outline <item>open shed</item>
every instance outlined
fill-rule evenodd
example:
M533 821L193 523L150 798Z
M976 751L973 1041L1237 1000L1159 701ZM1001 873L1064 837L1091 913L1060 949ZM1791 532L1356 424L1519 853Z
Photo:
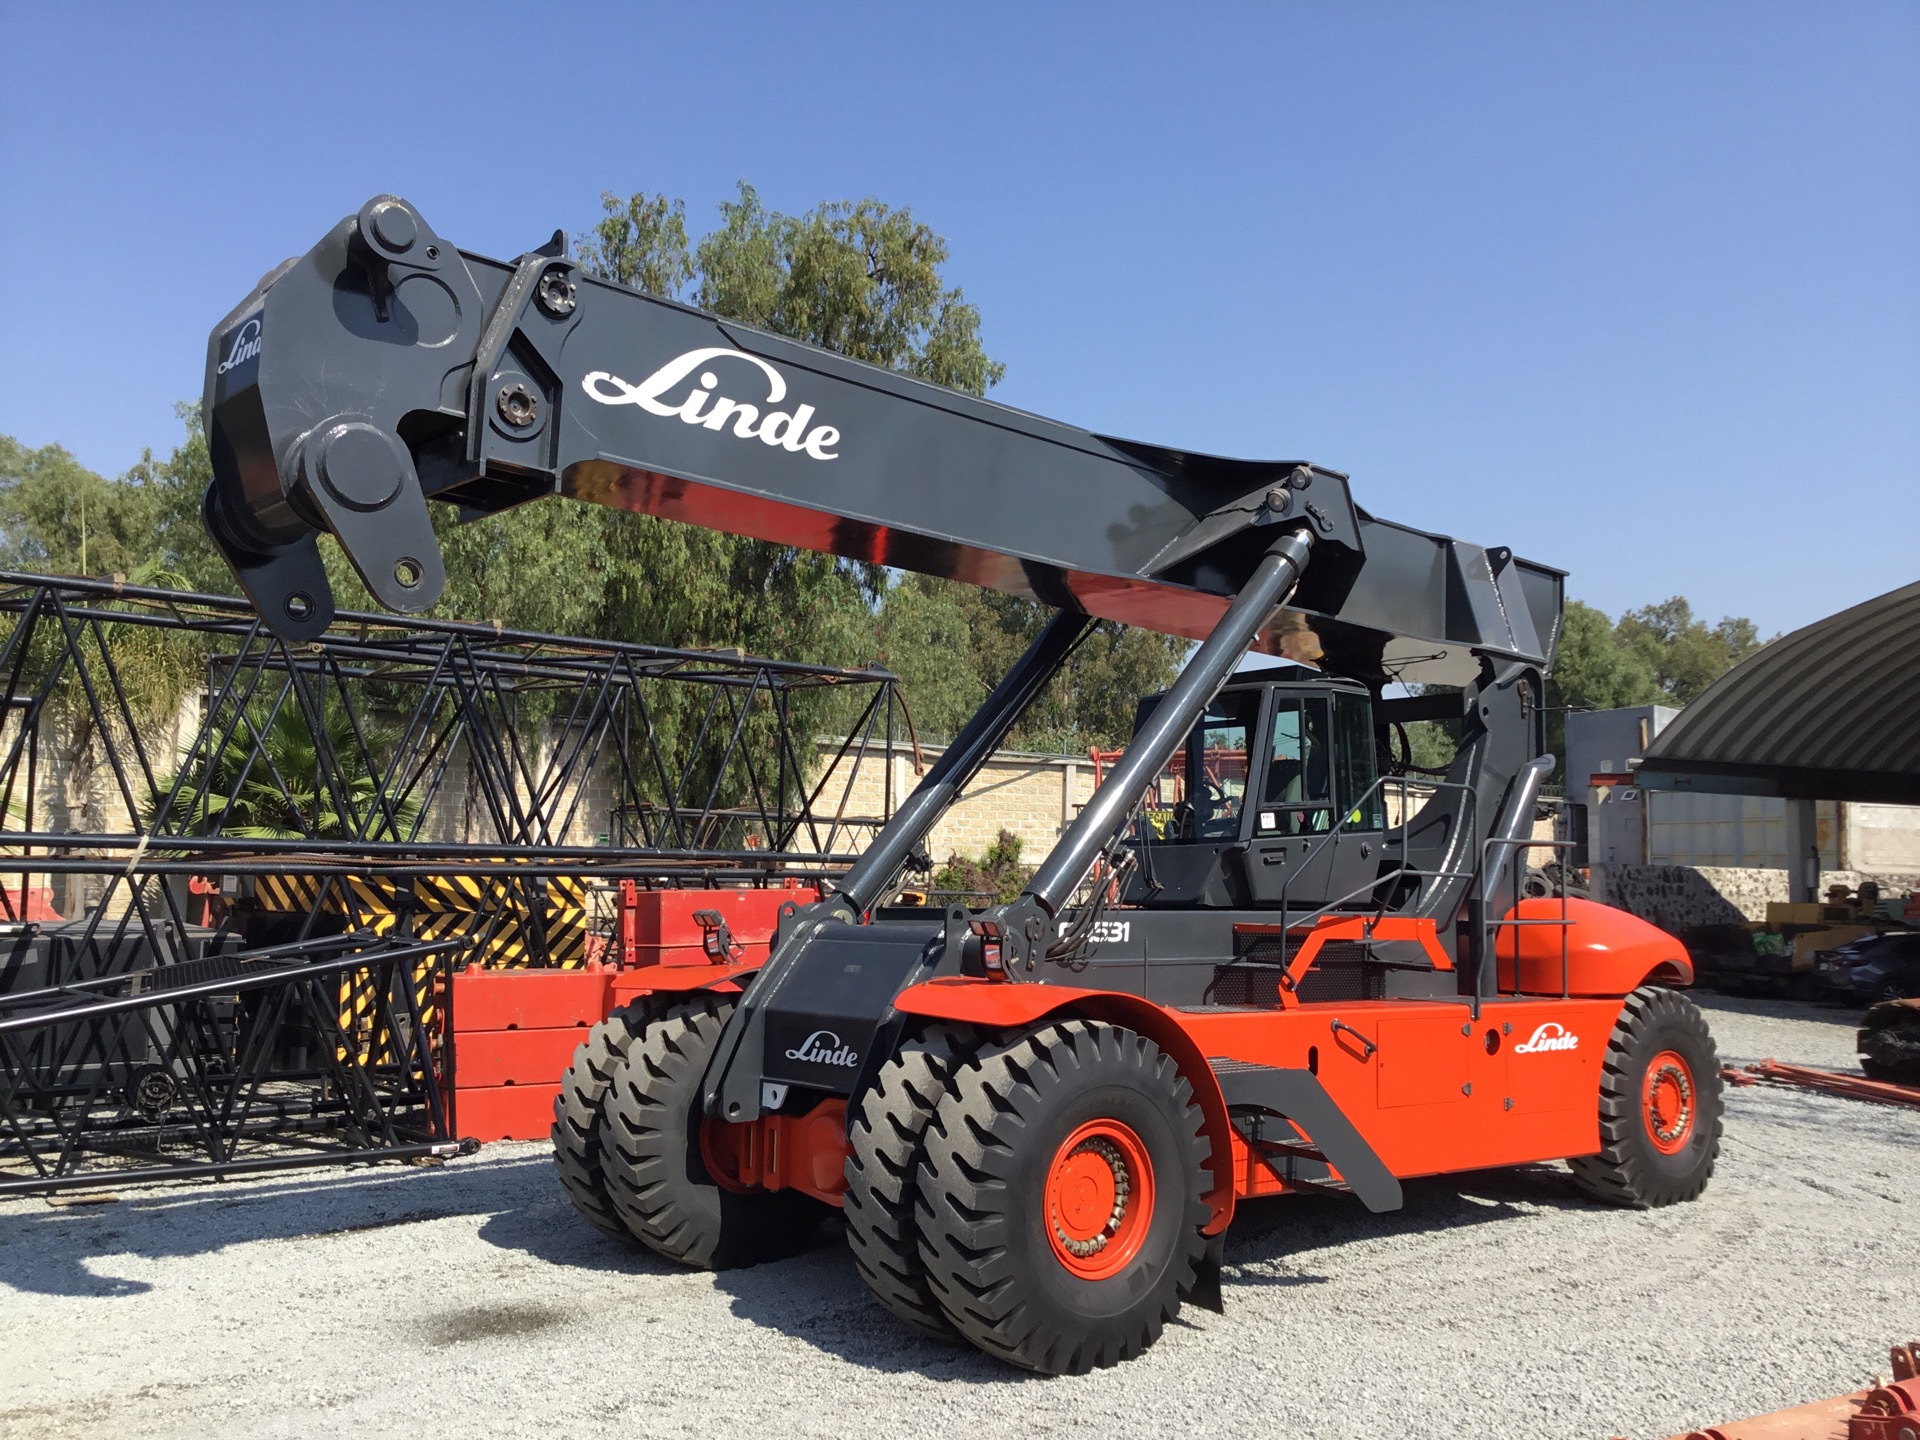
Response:
M1918 581L1827 617L1773 642L1719 679L1656 736L1634 775L1640 789L1776 796L1792 801L1789 824L1802 838L1790 848L1809 863L1794 867L1793 884L1809 899L1817 878L1812 806L1819 799L1920 806L1920 588Z

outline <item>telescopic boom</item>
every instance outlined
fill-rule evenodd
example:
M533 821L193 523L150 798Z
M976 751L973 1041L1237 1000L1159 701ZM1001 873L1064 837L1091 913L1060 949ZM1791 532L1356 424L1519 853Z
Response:
M1484 657L1545 664L1560 614L1560 572L1487 549L1378 520L1353 505L1345 475L1304 462L1231 460L1102 436L957 393L591 278L564 255L561 238L509 264L456 250L405 200L381 195L263 280L211 335L204 402L215 477L206 500L207 527L270 626L290 639L321 633L334 610L315 537L331 532L382 605L414 613L435 603L445 581L425 500L454 505L469 519L554 494L973 583L1073 611L1199 639L1207 637L1285 528L1308 536L1314 556L1285 610L1260 627L1252 646L1356 676L1471 684Z

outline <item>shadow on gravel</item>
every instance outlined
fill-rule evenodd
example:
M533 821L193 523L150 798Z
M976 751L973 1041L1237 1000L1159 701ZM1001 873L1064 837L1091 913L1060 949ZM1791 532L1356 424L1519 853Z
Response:
M605 1235L583 1219L564 1198L548 1164L543 1166L540 1193L513 1207L497 1210L481 1225L477 1236L487 1243L554 1266L635 1275L664 1275L682 1273L681 1269L634 1242L625 1242Z
M1295 1196L1243 1202L1227 1235L1222 1287L1226 1317L1233 1317L1236 1290L1338 1284L1337 1279L1297 1264L1297 1255L1366 1239L1446 1231L1522 1219L1543 1209L1596 1208L1575 1192L1564 1168L1532 1166L1408 1182L1402 1210L1376 1216L1347 1196ZM880 1373L916 1373L934 1380L1003 1384L1036 1383L1042 1378L1015 1371L971 1349L924 1341L890 1316L868 1292L840 1238L839 1227L829 1224L812 1250L791 1261L715 1275L715 1289L729 1298L734 1315L804 1342L845 1361Z
M575 1218L555 1188L546 1157L460 1160L431 1170L386 1166L343 1172L315 1171L299 1178L202 1184L129 1192L113 1203L53 1209L40 1200L19 1200L0 1212L0 1283L26 1293L108 1297L143 1293L151 1288L146 1282L95 1273L88 1265L95 1257L134 1256L157 1260L209 1254L236 1244L313 1238L468 1215L517 1215L548 1202L566 1213L552 1217L554 1227Z
M884 1310L860 1279L838 1222L823 1225L815 1246L797 1259L714 1275L715 1289L729 1299L734 1316L793 1338L859 1367L882 1374L914 1374L938 1381L998 1385L1042 1382L1041 1378L1011 1368L964 1344L947 1345L924 1339Z
M1402 1209L1375 1215L1346 1195L1279 1196L1240 1202L1226 1240L1222 1287L1229 1308L1236 1285L1328 1284L1328 1278L1287 1269L1291 1256L1363 1240L1446 1231L1524 1218L1541 1209L1590 1209L1602 1207L1578 1193L1564 1168L1538 1165L1405 1181Z

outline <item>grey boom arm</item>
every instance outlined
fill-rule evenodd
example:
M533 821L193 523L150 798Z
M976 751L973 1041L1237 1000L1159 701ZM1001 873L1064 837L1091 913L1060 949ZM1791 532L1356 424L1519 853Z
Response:
M1232 460L1112 439L947 390L588 277L554 243L508 264L455 250L405 201L381 195L262 281L210 336L203 410L215 474L205 505L208 530L269 625L289 639L313 638L334 609L315 538L332 532L378 601L406 613L433 605L444 579L424 500L447 502L473 518L552 493L978 584L1071 610L1194 638L1205 638L1262 563L1281 526L1309 531L1315 556L1288 603L1252 643L1354 676L1472 683L1483 658L1545 664L1560 615L1560 572L1491 550L1377 520L1352 504L1345 475L1305 463Z

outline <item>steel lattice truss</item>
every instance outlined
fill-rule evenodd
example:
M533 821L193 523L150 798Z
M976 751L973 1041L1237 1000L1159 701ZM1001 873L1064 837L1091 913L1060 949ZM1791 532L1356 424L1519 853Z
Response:
M373 615L344 614L320 642L289 647L233 599L0 572L0 808L0 1191L446 1151L447 976L460 964L580 965L595 945L593 903L612 880L658 885L768 884L842 869L893 808L890 742L910 734L891 675ZM815 734L848 737L823 754Z

